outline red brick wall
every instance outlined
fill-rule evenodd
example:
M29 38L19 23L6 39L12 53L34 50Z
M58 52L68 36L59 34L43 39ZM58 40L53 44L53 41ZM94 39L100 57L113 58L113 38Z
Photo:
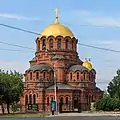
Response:
M59 36L55 37L51 36L47 38L46 37L38 38L36 41L36 51L35 55L36 61L30 61L30 66L37 65L37 64L46 63L53 68L57 76L56 77L56 78L58 82L62 82L65 80L67 80L69 84L70 84L79 88L79 90L75 92L64 90L59 90L57 94L57 101L59 102L60 97L63 97L63 101L65 102L65 99L67 95L72 102L72 97L73 95L78 94L79 99L80 103L86 104L88 101L87 95L88 96L89 96L91 102L91 97L93 94L94 99L98 100L102 97L103 93L95 93L94 88L96 87L95 84L95 78L92 76L95 76L95 73L90 71L91 72L84 71L80 71L72 72L72 81L70 78L70 72L68 72L68 69L71 64L79 64L81 63L77 62L77 54L78 56L77 49L77 41L74 37L73 39L69 37L64 38L61 36ZM35 94L37 95L36 102L39 104L43 104L43 100L44 98L42 88L38 87L37 84L38 82L43 81L44 81L43 76L43 71L27 71L25 73L25 79L27 88L24 91L24 97L20 99L22 100L20 102L23 104L25 104L25 95ZM64 55L69 57L69 59L65 60L67 59L52 60L52 55L56 55L57 54ZM48 98L54 97L54 90L52 91L46 91L45 94L45 103L47 103L47 97L50 97ZM46 50L47 48L49 52L48 53L42 50L42 40L45 39L46 39ZM54 79L53 77L51 80L51 73L52 75L53 71L50 72L46 71L46 79L53 81ZM61 41L61 49L58 50L57 47L57 42L60 37ZM51 51L49 48L49 44L50 39L53 39L53 48ZM39 72L39 79L36 79L36 72ZM66 39L68 39L68 49L66 49ZM39 105L39 112L42 111L42 107L43 106ZM50 105L46 106L46 110L49 110L50 106L48 106ZM32 72L32 78L30 81L30 73ZM79 79L77 79L77 72L79 72ZM72 39L74 44L72 50ZM84 86L84 84L86 85L88 86ZM89 91L93 90L92 91L92 92ZM80 91L80 95L79 93Z

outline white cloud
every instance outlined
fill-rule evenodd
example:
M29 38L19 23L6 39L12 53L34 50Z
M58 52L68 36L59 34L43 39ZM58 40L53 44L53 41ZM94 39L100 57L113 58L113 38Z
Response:
M100 15L100 13L96 11L95 12L91 12L86 10L76 10L71 12L70 16L74 21L74 23L79 24L81 24L82 20L83 21L87 24L95 25L97 26L101 26L116 27L120 27L120 17L115 17L114 15L112 16Z
M22 20L30 21L34 21L41 20L39 18L29 17L19 15L6 13L0 13L0 17L9 19Z
M95 16L93 17L88 17L84 18L84 22L85 21L93 25L101 26L105 26L116 27L120 27L120 18L109 17L105 16Z
M120 41L116 40L106 40L104 41L100 41L99 44L106 45L120 45Z

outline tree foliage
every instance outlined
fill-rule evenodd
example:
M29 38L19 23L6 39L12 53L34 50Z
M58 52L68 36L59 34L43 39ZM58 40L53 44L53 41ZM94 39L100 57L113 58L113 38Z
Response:
M0 70L0 86L3 86L1 87L0 88L0 96L2 96L1 98L1 102L7 104L7 109L9 114L9 108L12 103L17 103L20 99L20 98L23 94L23 83L22 78L23 80L23 75L18 72L14 71L7 72Z
M107 94L102 98L104 99L102 99L96 103L95 104L96 111L97 110L110 111L114 111L116 109L120 109L120 102L118 98L110 98L112 97L108 94Z
M108 94L105 94L103 98L104 99L102 99L96 103L95 104L96 111L97 110L111 111L116 109L120 109L120 69L117 70L117 75L112 79L108 85L108 90L107 88Z
M120 101L120 69L118 69L117 72L117 74L109 84L108 87L108 92L112 98L114 97L119 99Z
M20 110L22 106L22 105L16 103L12 103L11 105L11 109L13 112L14 113L20 111Z

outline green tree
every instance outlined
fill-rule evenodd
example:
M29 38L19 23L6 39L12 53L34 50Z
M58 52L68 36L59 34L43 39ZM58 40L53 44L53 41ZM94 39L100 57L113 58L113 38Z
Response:
M16 103L12 103L11 105L11 109L13 112L14 113L20 111L20 110L22 106L21 105Z
M3 108L4 99L3 98L6 93L6 89L7 90L5 85L0 83L0 103L2 110L3 115L4 113L4 106Z
M108 89L107 90L111 97L114 98L118 98L120 101L120 69L118 69L117 72L117 74L110 83L109 82Z
M97 110L109 111L111 108L111 98L109 94L105 94L103 98L99 101L96 103L95 104L96 111Z
M3 102L7 104L7 109L8 113L10 113L9 109L11 104L15 102L17 103L20 99L20 98L23 94L23 83L22 78L23 80L23 75L18 72L14 71L9 71L11 72L0 71L0 84L4 85L5 89L5 94L4 92L2 100L5 101Z

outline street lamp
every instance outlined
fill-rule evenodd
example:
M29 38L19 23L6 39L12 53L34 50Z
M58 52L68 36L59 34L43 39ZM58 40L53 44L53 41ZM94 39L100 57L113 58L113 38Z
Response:
M58 106L57 108L57 82L56 75L56 71L54 70L54 84L55 96L56 109L56 113L58 113L57 110ZM62 58L59 58L54 64L54 68L55 70L55 63L56 63ZM48 49L44 50L48 53L49 52Z
M57 111L57 88L56 90L57 86L57 83L55 69L54 71L54 85L55 93L55 97L56 109L56 113ZM53 65L55 66L55 64ZM54 67L54 68L55 68L56 67Z

